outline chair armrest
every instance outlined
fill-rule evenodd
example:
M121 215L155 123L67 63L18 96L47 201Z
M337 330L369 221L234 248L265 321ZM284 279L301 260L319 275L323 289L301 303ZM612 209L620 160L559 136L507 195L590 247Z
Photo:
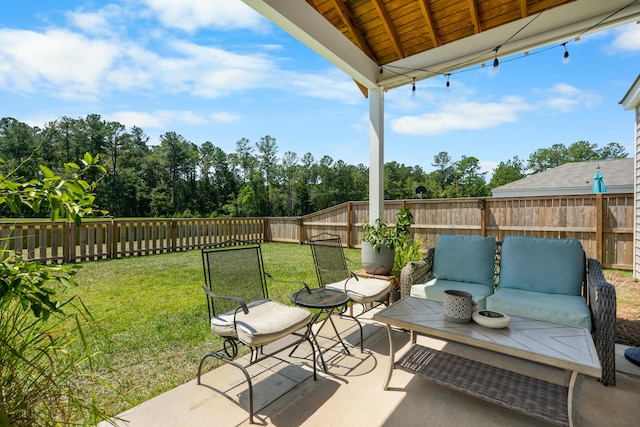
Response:
M359 266L362 265L358 262L352 260L345 256L344 259L345 257L346 262L351 264L355 266Z
M425 282L432 274L433 263L435 248L430 248L424 258L418 261L409 262L402 268L400 278L400 284L401 298L409 296L412 285Z
M304 288L305 289L306 289L308 294L312 294L310 288L306 282L302 281L298 281L286 280L276 279L270 274L266 272L265 271L264 275L272 281L279 283L293 283L302 284Z
M238 297L226 296L217 295L213 293L210 289L208 289L206 285L203 285L203 289L208 296L213 299L228 299L235 300L242 309L245 314L248 314L249 312L247 305L243 299Z
M594 340L596 348L602 367L602 383L605 385L615 385L615 347L616 325L616 288L605 280L600 262L594 259L589 258L587 266L587 281L589 292L588 299L592 315Z

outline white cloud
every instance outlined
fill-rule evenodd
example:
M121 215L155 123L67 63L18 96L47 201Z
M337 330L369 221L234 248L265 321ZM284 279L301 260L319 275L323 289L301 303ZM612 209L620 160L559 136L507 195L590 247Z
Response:
M218 113L214 113L210 116L213 121L221 123L228 123L240 120L241 116L239 115L227 112L216 112Z
M493 170L498 166L499 162L483 160L479 160L479 164L481 172L487 172L487 174L485 177L488 183L493 175Z
M337 100L349 104L355 104L359 102L363 99L362 93L358 88L355 82L340 71L335 70L331 70L324 74L312 74L290 73L289 77L279 81L281 88L287 90L292 91L299 96L306 96L314 98Z
M22 30L0 29L0 90L48 95L60 99L96 102L120 91L155 97L165 94L194 96L204 98L218 98L239 92L260 89L275 89L309 97L353 103L363 98L354 82L336 70L313 74L284 70L279 64L287 59L280 56L279 45L253 46L248 53L230 51L227 47L205 46L164 33L136 40L129 38L126 26L118 24L127 21L127 14L144 15L144 11L131 12L118 6L107 6L94 13L82 10L66 13L67 20L78 32L67 29L53 29L43 32ZM238 12L237 16L226 9L238 10L239 1L225 0L224 9L219 1L166 2L162 0L148 0L159 7L163 6L170 10L182 7L194 11L201 7L218 11L222 9L237 17L236 25L251 25L253 21L240 17L256 15ZM156 37L162 37L161 50L155 48Z
M575 87L565 83L558 83L546 91L551 95L545 102L546 106L563 113L568 113L581 106L589 108L596 106L601 102L601 98L597 94L592 91L584 90Z
M104 118L111 121L116 121L128 127L136 126L142 128L153 128L164 129L169 128L174 124L203 125L209 124L211 120L190 111L157 110L152 112L122 111L104 115Z
M242 55L217 48L201 46L186 42L176 41L169 44L183 57L159 58L155 66L162 75L157 76L162 82L173 85L200 97L211 98L223 96L235 91L248 90L268 86L268 81L278 67L269 56L258 54Z
M4 90L36 92L43 83L49 90L58 92L58 96L63 98L80 97L86 94L95 95L101 91L100 82L103 75L111 66L119 53L117 47L103 40L92 40L78 34L64 30L50 30L44 33L23 30L1 29L0 34L0 63L3 63L3 68L0 72L0 82Z
M145 0L146 4L155 11L164 25L171 28L176 28L191 32L204 27L209 27L221 29L247 29L255 31L262 31L268 27L267 21L251 8L239 0Z
M120 21L125 14L125 10L118 5L110 4L96 12L86 12L78 11L65 13L71 25L79 29L83 32L88 34L109 35L114 34L114 27L118 21Z
M515 97L508 97L499 102L489 102L485 103L475 102L452 102L444 105L440 111L419 115L399 117L391 122L393 131L403 134L418 135L424 136L441 134L457 130L473 130L493 128L501 124L517 121L519 112L532 109L522 100Z
M632 23L615 29L615 37L612 45L616 50L627 51L640 51L640 24Z

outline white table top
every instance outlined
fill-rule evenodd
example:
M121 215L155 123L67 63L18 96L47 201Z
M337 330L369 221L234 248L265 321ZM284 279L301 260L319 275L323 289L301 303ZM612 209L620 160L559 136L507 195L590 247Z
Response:
M601 377L601 365L590 332L583 328L562 325L518 317L511 316L512 322L507 328L495 329L484 327L472 321L466 325L445 321L442 310L442 303L414 297L407 297L395 303L374 315L374 320L388 325L415 331L419 333L446 340L465 344L580 373L599 378Z

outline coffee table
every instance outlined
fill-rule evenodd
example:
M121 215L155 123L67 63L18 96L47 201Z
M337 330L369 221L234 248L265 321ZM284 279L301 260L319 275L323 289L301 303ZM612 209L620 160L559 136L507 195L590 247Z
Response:
M551 423L572 426L577 418L575 411L578 396L575 392L583 375L601 378L602 370L590 332L584 328L572 327L512 316L512 322L507 328L497 329L486 328L475 323L459 324L444 320L441 303L408 296L374 315L373 320L386 324L390 346L390 358L388 374L383 387L387 390L394 369L405 370L440 384ZM417 334L422 334L487 350L547 365L572 372L568 386L562 386L514 372L425 347L416 343ZM396 362L392 326L412 331L411 348Z

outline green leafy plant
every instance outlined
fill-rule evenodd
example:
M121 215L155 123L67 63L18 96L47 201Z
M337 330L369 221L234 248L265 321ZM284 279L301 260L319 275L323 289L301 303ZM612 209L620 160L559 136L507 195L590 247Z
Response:
M376 219L373 224L368 222L363 224L362 228L364 232L364 236L363 241L370 243L375 251L379 252L383 245L391 250L395 250L406 242L410 236L410 226L412 222L412 216L408 207L399 210L396 216L397 220L393 226L389 226L383 218Z
M420 238L404 241L395 249L394 270L399 271L408 263L414 261L418 261L425 256L424 249L424 240Z
M33 426L94 425L111 415L102 410L93 389L100 382L96 375L93 356L84 338L84 325L90 325L90 314L84 305L74 298L64 299L62 295L68 287L75 284L73 277L76 270L70 266L48 265L26 261L7 249L11 236L2 241L0 269L0 426L28 425ZM65 164L65 173L60 175L41 165L41 179L22 182L16 179L18 168L0 176L0 205L6 205L12 212L19 213L26 208L38 213L42 210L48 210L52 221L62 217L79 225L83 217L96 212L94 202L95 183L90 184L81 178L91 169L105 172L97 157L86 154L82 161L82 167L74 163Z

